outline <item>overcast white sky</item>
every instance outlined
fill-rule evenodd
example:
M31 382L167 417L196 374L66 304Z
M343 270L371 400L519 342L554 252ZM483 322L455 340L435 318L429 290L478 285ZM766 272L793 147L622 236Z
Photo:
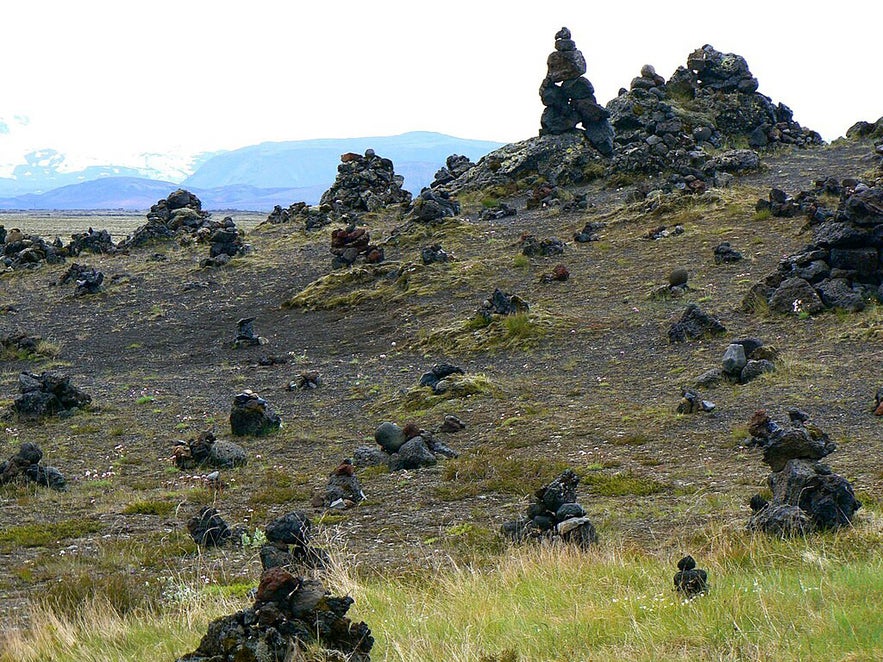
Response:
M257 0L155 0L139 2L8 0L0 11L0 162L29 149L53 147L82 162L120 162L141 151L181 155L206 150L229 149L265 141L395 134L413 130L435 131L462 137L514 142L536 134L542 109L537 92L557 29L566 24L584 54L599 103L605 104L649 62L667 79L691 51L706 44L745 56L764 94L793 108L796 120L832 141L858 120L874 121L883 114L880 37L883 1L814 4L803 2L594 2L590 0L542 2L484 2L480 0L272 2Z

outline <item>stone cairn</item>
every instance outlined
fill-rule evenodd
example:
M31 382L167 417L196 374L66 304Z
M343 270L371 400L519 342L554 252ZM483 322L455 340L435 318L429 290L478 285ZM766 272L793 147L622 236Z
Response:
M201 261L201 267L225 265L233 256L247 252L250 248L243 241L232 217L226 217L220 222L212 220L210 213L203 210L201 201L196 195L183 189L177 189L165 199L161 199L151 207L147 215L147 222L118 244L118 249L123 250L145 246L151 243L178 240L183 243L192 243L209 244L209 257Z
M720 149L727 138L747 137L752 147L759 148L774 144L803 146L821 144L821 136L794 123L791 110L782 104L773 104L770 99L757 92L758 82L751 73L744 58L736 54L719 52L708 44L688 55L686 66L680 66L667 83L650 64L642 67L640 75L632 80L629 90L624 89L606 105L615 132L616 152L610 168L615 171L651 174L666 173L669 178L659 186L668 192L703 193L709 184L721 184L729 173L738 173L758 168L759 160L751 150L732 150L715 157L708 156L711 149ZM688 103L694 112L685 112L683 105Z
M868 298L883 299L883 185L869 186L855 179L839 181L828 179L818 181L813 191L800 193L792 199L783 192L774 190L770 194L770 201L759 203L758 209L769 209L774 214L787 216L802 213L808 218L813 234L813 241L802 250L781 260L776 270L751 288L743 303L745 309L754 310L760 301L775 312L797 315L818 313L826 309L837 308L852 312L862 311ZM824 192L839 194L840 202L836 211L825 209L818 197Z
M713 387L722 383L739 384L746 384L760 376L775 370L774 360L778 357L778 349L766 345L758 338L750 337L735 340L728 345L723 354L720 367L710 369L698 377L695 382L696 386L705 387Z
M454 154L447 157L445 166L437 171L434 176L434 181L430 184L430 188L434 189L440 186L443 186L450 183L475 166L468 157Z
M52 284L59 285L65 285L70 282L75 282L75 296L80 296L99 293L104 280L104 273L87 265L82 265L75 263Z
M531 540L543 540L562 541L582 548L586 548L597 542L597 535L594 527L581 505L576 501L576 490L580 479L571 469L567 469L547 485L536 491L533 501L528 507L525 515L519 519L502 524L501 533L514 542L521 542Z
M375 431L374 438L380 448L361 446L354 451L353 460L355 466L362 467L387 465L390 471L413 470L433 466L437 463L439 457L455 458L459 455L432 432L421 428L414 423L409 423L402 427L393 422L382 422Z
M477 316L481 317L487 324L491 323L494 315L501 316L505 316L526 313L529 311L529 304L517 294L509 294L504 292L497 287L490 297L482 302L477 312Z
M750 439L748 445L763 450L763 460L772 470L768 480L773 499L769 503L759 495L753 496L750 503L753 513L748 522L749 530L785 536L800 535L819 530L835 529L850 525L855 513L862 505L855 498L852 484L819 460L836 450L836 446L824 432L808 422L808 415L797 409L789 409L790 426L783 427L772 421L764 410L756 411L749 424Z
M234 397L230 413L230 422L232 434L239 436L263 436L271 433L281 428L282 424L281 418L272 408L266 400L249 390L246 390Z
M339 215L348 212L359 214L379 210L392 205L408 206L411 201L411 194L401 188L404 178L395 174L392 160L376 155L373 149L368 149L363 156L353 153L342 154L335 183L321 196L320 205L330 205L334 213Z
M688 555L679 560L677 564L678 570L673 579L675 590L689 599L706 593L708 588L708 580L706 570L696 568L696 563L692 556Z
M16 453L7 460L0 463L0 486L23 478L30 482L53 489L62 491L66 489L67 484L65 478L59 470L54 467L40 464L43 456L42 450L35 444L31 442L23 442Z
M280 566L263 571L252 606L212 622L196 650L180 658L175 662L234 662L250 660L278 661L304 659L303 653L308 650L315 652L316 643L322 646L321 659L347 660L351 662L370 662L370 651L374 642L368 627L364 622L354 623L345 615L354 601L349 597L332 597L325 589L321 581L294 575Z
M194 438L184 441L177 441L173 450L173 459L175 464L179 469L187 471L202 467L207 467L215 469L226 469L243 466L247 463L247 456L244 448L233 442L217 439L211 431L202 431Z
M0 268L15 270L36 268L44 263L52 265L64 263L67 257L74 257L85 251L97 253L115 253L117 249L107 231L103 230L97 232L90 228L87 232L72 235L72 240L65 246L57 236L51 243L37 235L26 234L16 227L8 230L0 224Z
M678 320L672 323L668 331L668 335L670 343L685 342L702 338L708 336L718 335L726 332L726 327L714 316L705 312L696 303L689 303Z
M330 475L324 488L316 491L311 500L311 505L317 508L342 509L350 508L365 499L361 484L357 476L352 458L345 458Z
M332 230L331 237L332 268L337 269L349 267L355 264L360 258L367 264L376 264L384 261L384 252L383 247L372 244L368 228L351 224L346 227Z
M313 525L307 515L300 511L292 511L270 522L265 529L266 543L260 548L260 557L263 570L280 567L290 570L320 569L330 563L326 550L311 545Z
M529 257L544 257L564 254L565 246L563 241L555 237L540 239L531 234L526 233L521 236L520 245L522 254Z
M261 337L254 332L254 322L257 317L248 317L246 318L240 318L237 322L237 329L232 346L236 349L262 345L268 342L265 338Z
M37 419L55 415L62 416L69 416L89 405L92 397L70 384L70 378L56 371L47 371L39 374L23 372L19 375L19 394L13 401L12 409L18 416L28 419Z
M547 75L540 87L539 93L545 109L542 115L540 135L559 134L574 130L580 123L592 145L606 157L613 153L613 129L608 120L609 112L595 100L593 84L584 76L587 68L585 58L572 40L570 30L564 27L555 36L555 50L547 58Z
M329 204L311 206L302 201L293 203L286 210L277 204L263 223L270 224L280 224L297 221L302 221L306 230L318 229L333 222L333 207Z

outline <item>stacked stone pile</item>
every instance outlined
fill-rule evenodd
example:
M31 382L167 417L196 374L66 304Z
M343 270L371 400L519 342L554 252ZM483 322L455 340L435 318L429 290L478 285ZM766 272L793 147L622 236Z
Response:
M67 253L58 238L52 243L47 242L40 236L27 234L16 228L7 230L0 225L0 264L7 269L14 270L35 268L44 262L50 264L58 264L63 262Z
M281 224L291 222L303 222L305 230L321 228L333 222L333 210L330 204L311 206L304 202L295 202L285 209L276 204L264 223L271 224Z
M720 184L726 179L718 173L736 173L756 169L759 165L758 156L749 150L735 150L710 158L709 152L722 146L725 140L747 137L752 147L760 148L773 144L805 146L821 144L821 136L794 123L792 111L782 104L775 105L769 98L757 92L758 83L751 73L744 58L733 53L722 53L707 44L689 55L686 68L682 65L666 83L649 64L644 66L639 77L633 79L630 90L624 90L606 105L616 134L616 150L611 170L649 174L669 173L669 178L662 188L700 194L708 184ZM689 112L682 107L689 103Z
M470 161L468 157L454 154L447 157L446 162L446 166L438 170L434 176L434 181L430 184L430 188L437 188L453 181L475 166L476 165Z
M212 220L210 213L202 210L202 203L196 195L183 189L179 189L152 206L147 215L147 223L137 228L134 233L118 244L117 248L123 250L140 247L156 241L171 241L176 239L184 243L188 242L207 243L210 247L209 257L201 262L201 266L222 266L233 256L247 252L249 248L243 241L241 235L231 217L226 217L220 222Z
M504 292L497 287L490 297L481 303L476 315L482 316L489 324L492 320L494 315L503 316L527 313L529 309L529 304L517 294L509 294Z
M565 245L561 240L555 237L540 239L531 234L526 234L521 237L520 244L523 255L531 257L542 257L560 255L564 253Z
M338 214L349 212L360 213L379 210L392 205L408 206L411 201L411 194L401 188L404 181L402 177L395 174L392 161L375 154L374 150L368 149L363 156L353 153L347 153L341 156L341 161L335 183L321 196L320 205L330 205L333 211Z
M825 433L808 421L808 414L792 408L789 412L790 424L784 427L772 421L765 411L756 411L749 424L750 439L748 445L763 450L763 460L772 470L768 480L773 499L769 503L758 494L751 501L752 515L748 524L749 529L785 536L805 534L817 530L835 529L850 525L854 515L861 505L855 498L852 485L820 460L836 450L836 446Z
M558 540L585 548L597 542L597 535L594 527L580 504L576 501L576 489L579 483L579 478L572 470L567 469L547 485L541 488L535 493L533 502L528 506L526 513L523 517L503 524L501 531L504 536L516 542L541 539Z
M459 215L460 211L460 206L458 202L450 197L448 192L441 190L435 190L431 188L424 188L414 201L410 209L408 217L419 222L429 222Z
M306 514L300 511L292 511L275 519L268 524L265 530L266 543L260 548L260 556L262 567L265 571L272 568L299 569L319 569L328 564L328 556L325 550L312 545L312 523Z
M348 227L332 230L331 237L332 268L337 269L351 266L361 259L368 264L376 264L384 260L384 251L382 246L378 246L371 243L370 233L367 227L358 227L351 223Z
M361 484L356 474L355 467L352 459L346 457L330 475L325 486L314 494L310 504L317 508L345 509L351 507L366 499Z
M60 285L64 285L72 281L75 285L75 295L79 296L98 293L101 289L104 279L104 273L92 267L84 264L73 263L58 279L54 284Z
M353 662L370 662L370 651L374 642L368 627L364 622L354 623L344 615L354 602L350 597L334 597L327 593L320 580L296 576L280 566L263 571L252 606L212 622L196 650L180 658L175 662L239 662L265 660L274 661L306 659L305 654L309 650L311 659L346 660ZM317 653L317 645L322 647Z
M91 403L91 396L70 384L70 378L56 371L46 371L39 374L23 372L19 375L19 394L13 401L12 410L22 418L36 419L56 415L71 415Z
M211 431L202 431L194 438L184 441L176 442L173 452L174 463L180 470L190 470L200 467L207 467L217 469L227 469L244 465L248 462L245 450L236 443L224 440L218 440Z
M720 366L707 371L696 379L696 386L715 386L721 383L740 384L745 384L755 379L761 375L775 370L774 360L778 357L778 350L773 347L765 345L761 339L750 337L735 340L727 346L722 356Z
M200 261L200 266L205 267L223 266L234 256L246 253L248 248L236 226L234 220L230 217L225 217L218 227L213 223L202 226L196 233L196 240L200 243L209 243L209 257Z
M73 234L69 243L65 248L66 256L75 257L79 255L83 252L90 252L100 254L112 254L117 252L117 247L114 243L110 234L107 230L102 230L96 231L90 226L86 232Z
M239 436L263 436L271 433L282 426L282 420L266 400L249 390L246 390L234 397L230 413L230 422L232 434Z
M828 308L838 308L853 312L864 310L866 299L873 297L883 301L883 260L880 253L883 246L883 185L869 186L857 180L845 180L841 183L824 180L817 183L815 191L794 197L791 204L785 197L780 206L780 210L800 209L808 217L813 233L813 242L800 251L781 260L776 270L751 288L743 303L747 309L754 309L760 300L775 312L795 314L813 314ZM840 202L836 212L823 208L817 197L820 192L840 190ZM783 198L778 193L769 197Z
M16 453L8 459L0 463L0 485L23 479L36 484L58 490L65 490L67 484L65 478L59 470L54 467L40 464L44 453L36 444L29 442L23 442Z
M555 36L555 49L547 58L547 74L540 87L539 93L545 109L541 118L541 135L560 134L575 130L580 124L590 142L598 151L607 156L613 153L613 130L608 121L609 112L595 100L593 84L584 76L587 69L585 58L572 39L569 29L563 27Z
M368 466L387 465L391 471L419 469L436 465L439 457L456 458L458 454L432 432L422 428L411 422L402 427L393 422L383 422L375 431L374 438L380 448L368 447L359 447L354 451L353 460L355 466L363 467Z
M692 107L699 112L711 113L715 119L715 127L724 136L748 136L752 147L763 147L776 143L800 146L817 145L823 143L818 133L804 128L794 121L792 111L782 103L774 104L771 99L757 92L759 82L751 73L744 58L736 54L719 52L708 44L688 55L686 67L679 67L668 82L667 87L670 94L679 98L692 101Z

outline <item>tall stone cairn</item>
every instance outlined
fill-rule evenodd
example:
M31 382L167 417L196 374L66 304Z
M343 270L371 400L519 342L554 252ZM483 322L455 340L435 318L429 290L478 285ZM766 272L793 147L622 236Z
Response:
M549 56L547 62L547 75L540 86L539 93L545 109L542 115L540 135L556 135L575 130L580 123L586 135L594 147L605 156L612 155L614 131L608 119L610 113L595 100L593 84L584 76L587 70L585 58L572 39L568 28L564 27L555 36L555 50Z

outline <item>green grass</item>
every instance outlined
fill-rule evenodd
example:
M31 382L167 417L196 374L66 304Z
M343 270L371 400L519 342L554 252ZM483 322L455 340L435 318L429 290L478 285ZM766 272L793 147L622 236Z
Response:
M883 656L883 640L878 607L883 596L883 562L880 524L871 522L866 528L806 539L782 540L747 534L741 527L707 531L699 541L668 540L655 553L628 547L616 539L605 540L589 551L529 545L495 554L482 565L443 562L424 572L361 575L335 563L326 582L333 595L350 594L356 602L348 615L369 624L376 642L370 657L377 662L610 660L633 661L680 660L875 660ZM147 649L158 659L173 659L195 648L210 620L248 605L239 580L228 588L183 585L155 608L123 614L104 603L90 603L64 617L38 606L31 615L32 630L6 633L1 662L142 660ZM676 560L688 550L709 574L708 594L686 601L671 588ZM479 528L454 524L439 533L448 542L487 537Z
M8 527L0 531L0 550L9 551L17 547L40 547L52 544L59 540L86 536L101 531L104 527L100 522L89 519L71 519L55 523L28 524Z

